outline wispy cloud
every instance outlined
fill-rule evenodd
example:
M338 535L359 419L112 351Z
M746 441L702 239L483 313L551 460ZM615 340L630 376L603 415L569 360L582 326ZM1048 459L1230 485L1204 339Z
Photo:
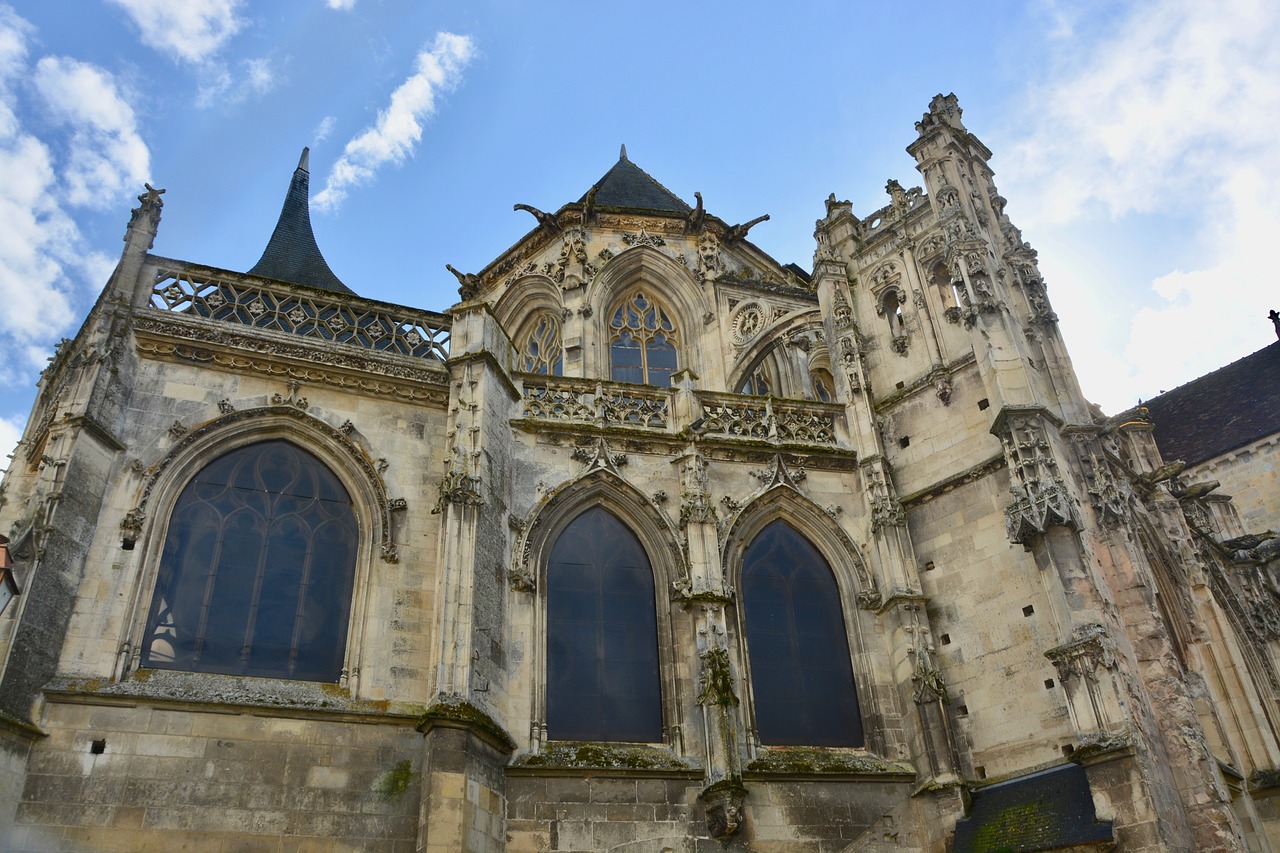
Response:
M336 118L330 115L325 117L319 124L313 134L313 139L315 143L320 143L330 136L336 124Z
M348 11L354 8L357 0L326 0L326 4L329 8L337 10Z
M87 246L70 213L69 206L97 206L122 193L124 184L145 178L150 156L136 133L133 114L111 76L100 68L60 57L44 57L32 70L28 64L28 41L35 30L7 6L0 6L0 175L0 263L0 338L13 357L0 366L0 385L29 380L29 371L43 365L47 343L68 328L74 317L72 298L89 280L99 285L112 261ZM70 132L63 168L49 145L22 127L19 108L19 84L29 77L31 88L53 119L52 125Z
M200 79L195 105L202 109L218 106L234 106L251 97L264 95L276 88L281 80L276 69L268 57L242 60L240 76L234 75L224 63L211 61L202 66L199 73Z
M1152 283L1147 306L1133 320L1125 350L1127 384L1153 392L1170 387L1266 343L1265 304L1274 298L1274 287L1262 272L1272 265L1270 244L1280 229L1280 177L1274 165L1280 152L1274 117L1280 113L1280 6L1258 0L1203 3L1196 0L1160 0L1140 5L1116 23L1111 35L1088 45L1068 35L1056 48L1062 52L1055 76L1032 94L1034 122L1000 165L1006 194L1015 201L1011 214L1031 232L1105 213L1116 219L1157 212L1171 213L1200 223L1198 234L1180 235L1210 248L1196 269L1172 271ZM1086 377L1085 390L1111 382L1118 367L1077 348L1075 362ZM1080 281L1057 281L1058 300L1089 283L1082 269ZM1247 322L1260 331L1247 337L1223 333ZM1134 402L1102 400L1113 407Z
M219 51L231 37L243 27L244 21L237 14L242 0L109 0L128 14L138 28L143 43L178 60L196 64L206 61Z
M38 61L32 83L58 125L70 128L72 135L63 176L67 183L67 202L76 206L101 207L118 200L124 190L139 186L149 175L149 150L138 133L134 111L121 95L111 75L101 68L68 58L47 56Z
M435 113L437 95L456 86L464 69L474 56L475 46L470 37L441 32L430 47L417 55L417 70L391 94L389 107L380 113L375 124L348 142L342 155L334 166L322 191L315 196L314 203L319 210L332 210L340 205L349 189L371 181L378 168L388 163L400 163L411 153L421 137L423 123Z

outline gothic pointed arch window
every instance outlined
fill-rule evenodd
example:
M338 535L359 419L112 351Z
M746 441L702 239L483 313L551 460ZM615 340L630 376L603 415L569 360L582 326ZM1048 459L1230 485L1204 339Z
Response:
M652 743L662 741L662 716L654 580L648 557L637 536L615 516L598 506L581 513L560 533L551 551L546 574L547 651L546 716L548 737L553 740L623 741Z
M269 440L234 449L205 466L186 484L171 513L142 648L142 666L179 670L327 682L338 682L342 670L355 571L358 529L350 495L333 472L314 456L284 440Z
M679 334L668 310L656 301L644 290L634 290L616 307L609 321L610 373L612 380L665 387L669 386L669 377L678 370L677 348L679 344Z
M522 338L519 342L521 370L528 373L563 376L563 354L561 342L561 324L556 315L549 311L544 311L535 316L531 323L527 324Z
M813 544L783 520L774 520L761 530L744 552L741 576L741 608L751 676L756 731L764 745L859 747L865 742L838 585L829 565Z

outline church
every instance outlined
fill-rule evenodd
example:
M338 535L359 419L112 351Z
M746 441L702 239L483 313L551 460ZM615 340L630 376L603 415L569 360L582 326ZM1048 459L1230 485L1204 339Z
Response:
M305 151L259 263L243 273L152 254L164 199L148 185L126 229L122 257L78 334L57 349L0 492L0 522L18 591L0 615L0 847L16 851L356 851L641 853L1068 850L1280 851L1280 541L1183 460L1162 455L1151 409L1106 416L1081 392L1031 246L1006 214L984 146L964 125L955 95L936 96L909 143L921 187L888 181L884 207L862 214L832 194L816 224L812 270L774 260L750 242L750 229L676 195L627 157L554 211L525 205L533 230L479 271L457 271L460 301L429 311L357 295L325 262L310 225Z

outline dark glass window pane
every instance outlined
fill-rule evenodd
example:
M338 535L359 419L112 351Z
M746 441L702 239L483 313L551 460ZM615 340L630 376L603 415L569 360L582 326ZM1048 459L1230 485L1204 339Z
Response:
M659 742L662 734L655 600L652 570L640 541L620 520L601 508L592 508L575 518L561 534L553 547L547 571L547 722L549 738L559 740Z
M182 492L171 516L143 651L144 666L319 681L338 681L345 647L354 574L357 530L350 499L337 477L316 458L285 441L268 441L234 450L204 467Z
M761 741L766 745L863 746L863 732L837 584L831 570L815 546L783 521L770 523L747 548L742 571L742 608L752 677L757 727Z

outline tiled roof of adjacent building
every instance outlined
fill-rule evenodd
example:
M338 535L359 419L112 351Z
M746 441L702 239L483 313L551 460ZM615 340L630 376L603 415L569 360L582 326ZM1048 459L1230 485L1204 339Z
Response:
M262 256L248 273L287 282L355 295L353 291L340 281L330 268L322 255L314 237L309 214L309 172L308 167L309 149L304 148L298 167L295 171L275 229Z
M1280 340L1250 355L1144 403L1154 424L1156 442L1165 461L1181 460L1189 464L1202 462L1280 431Z
M596 207L613 207L687 214L692 208L651 176L630 161L623 145L618 162L594 185L595 194L594 203ZM589 190L578 202L584 202L589 194Z
M980 789L974 792L969 816L957 822L953 847L954 853L995 853L1002 850L1017 851L1052 850L1112 842L1112 822L1097 820L1087 777L1083 768L1074 763L1061 766Z

